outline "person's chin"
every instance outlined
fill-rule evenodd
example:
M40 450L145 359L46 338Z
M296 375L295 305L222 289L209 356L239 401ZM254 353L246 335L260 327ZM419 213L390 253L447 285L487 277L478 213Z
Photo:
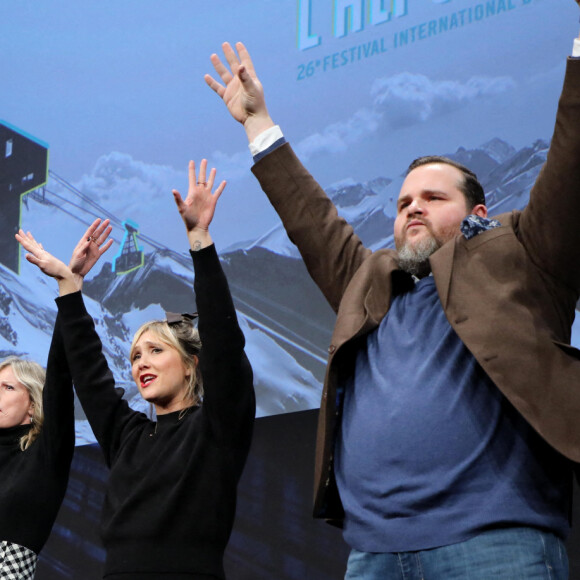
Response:
M417 235L412 238L407 240L405 246L411 253L422 253L425 247L427 246L431 247L433 245L431 236L425 235Z
M146 388L144 389L140 389L140 393L142 398L147 402L152 403L154 402L155 396L153 390L149 391L148 392Z

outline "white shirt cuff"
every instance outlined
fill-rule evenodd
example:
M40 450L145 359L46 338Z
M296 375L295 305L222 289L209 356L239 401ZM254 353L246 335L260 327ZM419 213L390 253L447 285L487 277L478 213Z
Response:
M574 41L572 53L573 58L574 57L580 57L580 38L575 38Z
M260 133L249 145L250 151L253 157L254 156L264 151L278 140L284 137L279 125L276 125Z

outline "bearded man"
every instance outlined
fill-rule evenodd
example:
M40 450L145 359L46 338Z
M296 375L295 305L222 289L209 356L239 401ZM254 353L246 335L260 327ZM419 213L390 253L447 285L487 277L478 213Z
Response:
M567 579L568 565L564 542L568 532L574 462L580 461L580 353L569 344L576 303L580 294L580 63L579 39L569 60L550 151L524 210L488 218L482 187L470 170L444 157L421 157L410 166L399 195L394 230L396 249L368 250L294 154L268 113L259 80L244 44L223 45L227 66L215 54L210 58L222 83L206 74L206 82L223 100L233 117L244 125L255 161L252 169L306 263L309 272L337 314L322 398L317 443L314 514L342 526L350 549L346 579L426 578L430 580Z

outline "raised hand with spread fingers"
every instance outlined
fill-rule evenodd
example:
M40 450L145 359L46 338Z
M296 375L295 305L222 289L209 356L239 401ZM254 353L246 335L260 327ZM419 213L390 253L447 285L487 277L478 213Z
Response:
M216 72L222 80L223 85L207 73L204 77L206 83L221 97L234 119L243 124L250 142L261 133L274 125L266 106L263 88L256 74L249 52L241 42L236 43L235 50L226 42L221 45L228 66L224 65L217 54L212 54L210 58Z
M60 296L81 290L84 277L92 268L97 261L110 247L113 243L113 239L107 239L113 229L109 224L110 220L96 219L86 230L74 249L68 266L45 249L41 243L36 240L30 232L24 232L21 228L15 236L17 240L24 248L28 252L25 257L31 263L37 266L45 275L55 278L59 285Z
M216 175L216 169L212 168L207 177L207 160L203 159L200 164L199 177L196 177L196 169L194 161L189 161L189 186L187 196L184 200L178 190L172 190L177 207L185 225L192 250L197 251L212 244L212 240L209 233L209 226L213 218L217 202L226 185L226 181L222 181L213 193L212 190Z

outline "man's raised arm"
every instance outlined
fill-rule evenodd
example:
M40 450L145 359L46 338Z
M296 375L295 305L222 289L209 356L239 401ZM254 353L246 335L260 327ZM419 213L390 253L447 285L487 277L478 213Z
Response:
M580 36L574 39L572 58L568 59L563 89L559 101L554 131L545 163L530 193L529 203L522 213L518 225L518 237L533 258L535 265L580 293L580 230L578 226L578 218L580 211Z
M256 74L250 55L242 43L236 43L237 54L230 44L224 42L222 46L227 65L214 53L210 58L221 83L209 75L205 75L205 81L221 98L232 116L245 127L255 164L252 170L258 179L263 190L279 215L290 238L300 251L310 275L321 290L333 309L337 310L346 287L362 262L371 253L362 244L350 225L338 216L335 206L317 182L302 165L285 141L281 131L273 122L267 110L262 86Z

